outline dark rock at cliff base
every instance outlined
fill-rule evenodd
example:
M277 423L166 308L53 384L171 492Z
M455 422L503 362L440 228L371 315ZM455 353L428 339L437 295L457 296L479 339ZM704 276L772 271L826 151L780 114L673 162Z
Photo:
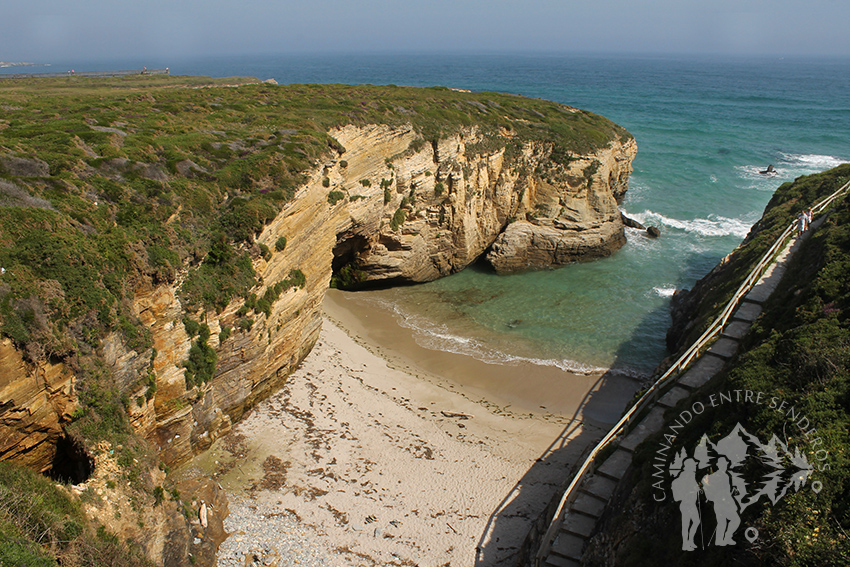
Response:
M639 222L621 213L621 219L624 226L640 230L644 230L647 228Z
M660 237L661 233L659 228L652 226L650 226L646 228L647 237L648 236L654 238Z

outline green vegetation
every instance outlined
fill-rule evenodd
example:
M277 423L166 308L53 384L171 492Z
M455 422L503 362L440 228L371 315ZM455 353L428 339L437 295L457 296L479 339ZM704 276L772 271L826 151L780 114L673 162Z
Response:
M403 207L399 207L394 214L390 222L390 226L393 231L397 231L399 227L403 224L406 219L406 212Z
M439 182L435 184L434 190L435 196L439 197L444 193L445 189L445 187L443 183Z
M187 390L195 386L199 386L211 380L214 375L217 363L217 353L207 342L211 333L209 326L205 322L199 325L195 322L192 329L197 329L197 333L189 333L192 337L197 334L198 338L192 343L189 353L189 358L183 362L184 369L184 376ZM183 319L188 331L189 332L189 325L186 325L187 320Z
M79 502L72 499L45 477L9 463L0 462L0 566L54 567L58 565L74 567L99 567L105 565L117 567L151 565L142 557L140 546L128 547L103 527L90 525L83 513Z
M328 202L331 206L335 205L336 203L345 198L345 194L343 192L334 190L329 193L327 198Z
M282 251L286 248L287 240L285 236L280 236L275 243L275 248L278 252Z
M358 289L363 280L363 274L355 260L343 266L332 275L330 287L335 289L352 290Z

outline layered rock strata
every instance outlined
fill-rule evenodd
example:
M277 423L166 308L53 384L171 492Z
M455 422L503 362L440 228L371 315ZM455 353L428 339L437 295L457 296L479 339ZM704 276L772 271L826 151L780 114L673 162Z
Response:
M331 132L340 148L314 171L295 196L263 230L254 246L254 267L261 283L257 297L298 270L304 275L305 285L291 286L274 301L268 313L247 311L239 298L221 312L209 311L190 314L210 327L209 345L216 351L218 361L213 379L203 385L187 388L183 365L193 342L182 322L186 314L178 293L183 276L178 275L175 284L137 290L133 303L135 315L151 332L154 348L145 352L129 351L116 334L103 341L101 354L131 401L128 412L136 430L159 447L162 459L171 466L182 463L209 446L260 399L275 391L312 348L320 329L322 299L333 275L355 286L429 281L462 269L483 255L500 272L539 268L609 254L624 243L624 231L616 201L626 190L636 145L632 138L613 142L594 154L554 160L551 146L541 142L520 142L507 130L499 140L485 139L476 128L460 129L436 142L426 143L411 127L346 126ZM4 364L2 399L7 401L0 424L7 442L0 450L42 471L49 468L50 450L32 448L61 434L61 423L73 409L73 376L53 368L27 369L10 344L4 343L0 363ZM286 237L286 247L278 251L280 237ZM155 387L139 376L152 376ZM255 253L264 245L270 254Z

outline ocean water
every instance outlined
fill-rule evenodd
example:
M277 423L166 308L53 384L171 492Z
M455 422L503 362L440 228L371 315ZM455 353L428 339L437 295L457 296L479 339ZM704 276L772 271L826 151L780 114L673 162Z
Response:
M663 236L653 240L629 229L627 244L611 258L544 271L501 277L475 267L428 284L371 292L364 296L378 307L394 310L401 324L413 329L423 346L466 353L485 360L505 362L524 358L573 370L613 368L625 373L647 374L665 355L664 334L669 323L668 306L674 290L689 287L742 241L778 186L801 175L817 172L850 160L850 60L740 58L537 55L393 55L389 54L210 58L202 60L55 63L42 71L170 67L172 73L273 78L280 83L362 83L449 87L517 93L557 101L602 114L630 130L640 147L622 210L643 223L659 226ZM777 170L773 177L758 173L771 163Z

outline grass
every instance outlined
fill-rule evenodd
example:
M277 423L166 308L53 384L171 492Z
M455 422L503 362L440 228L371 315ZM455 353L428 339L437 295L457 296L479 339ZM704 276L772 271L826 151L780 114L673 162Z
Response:
M138 549L132 549L103 527L94 525L87 520L78 502L70 498L64 491L42 476L10 463L0 462L0 565L36 567L97 567L108 565L115 567L145 566L152 565L142 557Z

